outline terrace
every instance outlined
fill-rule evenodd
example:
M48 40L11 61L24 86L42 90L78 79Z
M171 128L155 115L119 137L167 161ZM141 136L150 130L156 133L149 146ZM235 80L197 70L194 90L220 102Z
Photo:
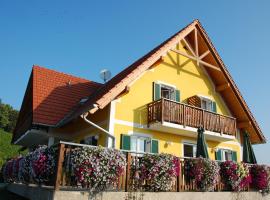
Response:
M269 192L269 177L270 172L269 167L261 165L250 165L241 163L227 162L220 162L199 158L194 158L186 159L166 154L146 154L105 148L67 142L61 142L49 148L40 148L26 156L8 161L3 170L3 174L4 180L12 185L17 184L27 188L34 184L51 189L51 191L93 191L102 192L106 191L123 192L136 192L140 191L147 192L203 192L244 191L248 192L253 191L258 191ZM229 175L235 178L234 182L228 180ZM238 174L239 170L242 173Z

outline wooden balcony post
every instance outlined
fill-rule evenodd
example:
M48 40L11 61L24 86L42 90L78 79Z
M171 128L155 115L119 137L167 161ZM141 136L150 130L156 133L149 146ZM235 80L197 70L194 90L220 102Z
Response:
M204 128L204 120L205 116L204 118L205 113L203 109L202 111L202 128Z
M147 126L149 129L150 121L150 108L148 103L147 105Z
M187 126L186 125L186 107L184 103L183 108L183 127Z
M219 115L218 121L219 125L218 124L219 129L218 127L220 134L222 132L221 123L221 115Z
M164 100L165 99L161 98L161 123L165 122L164 121Z
M126 171L126 175L125 179L126 177L125 184L125 192L128 192L129 190L130 173L131 161L131 154L129 151L127 154L127 162Z
M177 178L177 192L180 192L181 191L182 179L182 167L185 167L181 165L183 164L182 163L180 159L180 157L178 161L179 163L179 176Z
M54 187L55 185L55 190L59 190L61 182L62 175L62 171L64 159L65 144L61 144L61 143L59 144L58 155L57 167L56 172L55 183Z

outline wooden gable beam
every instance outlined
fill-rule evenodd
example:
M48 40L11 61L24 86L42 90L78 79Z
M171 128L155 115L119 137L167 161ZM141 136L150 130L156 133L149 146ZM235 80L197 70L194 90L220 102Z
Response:
M170 50L176 53L191 59L195 61L197 61L201 64L207 67L214 69L218 71L220 71L222 70L218 67L214 65L208 63L204 61L200 60L197 58L186 53L175 49L172 49Z
M218 71L220 71L222 70L218 67L214 65L213 65L201 60L199 60L199 64L200 63L209 68L211 68Z
M184 52L174 49L172 49L170 50L176 53L191 59L196 60L197 60L197 58Z
M194 29L195 39L195 47L196 55L199 56L198 43L198 32L196 28Z
M218 92L224 91L225 90L229 88L230 88L230 84L228 83L224 83L226 84L222 84L215 87L217 88L215 90Z
M199 59L202 59L207 56L210 52L208 49L206 52L204 52L200 57L199 55Z
M189 43L184 37L183 40L188 49L193 55L193 56L197 56L197 55L192 48Z

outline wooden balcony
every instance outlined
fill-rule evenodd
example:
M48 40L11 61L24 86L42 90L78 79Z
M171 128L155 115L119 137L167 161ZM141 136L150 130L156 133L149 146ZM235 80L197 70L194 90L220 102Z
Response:
M162 122L167 122L176 124L181 125L184 127L188 126L189 127L197 128L201 126L207 131L215 132L231 136L235 136L236 132L236 119L232 117L222 115L209 111L196 107L189 105L162 98L162 99L147 104L148 114L148 125L159 122L164 123Z

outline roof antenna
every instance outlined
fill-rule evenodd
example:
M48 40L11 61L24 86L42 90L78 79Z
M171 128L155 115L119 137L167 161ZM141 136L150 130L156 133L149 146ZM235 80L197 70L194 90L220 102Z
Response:
M104 69L100 71L100 77L104 82L105 84L111 77L111 72L108 70L106 69Z

